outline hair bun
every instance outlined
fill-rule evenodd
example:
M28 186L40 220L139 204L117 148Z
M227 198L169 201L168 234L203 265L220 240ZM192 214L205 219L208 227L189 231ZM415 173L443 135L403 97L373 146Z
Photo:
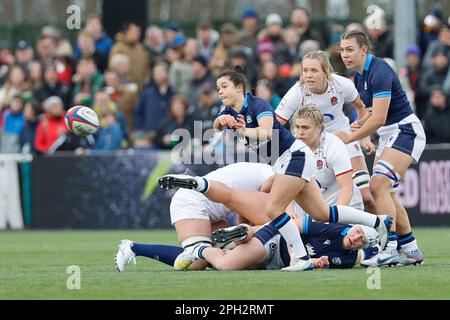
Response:
M238 72L243 73L243 70L241 66L239 65L235 65L233 68L234 70Z

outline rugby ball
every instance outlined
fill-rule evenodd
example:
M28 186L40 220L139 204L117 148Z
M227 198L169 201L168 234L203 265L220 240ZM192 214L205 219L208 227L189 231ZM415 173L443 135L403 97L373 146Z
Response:
M85 136L96 133L99 127L99 119L96 113L91 108L84 106L74 106L68 110L65 116L65 122L68 129L76 135L81 136Z

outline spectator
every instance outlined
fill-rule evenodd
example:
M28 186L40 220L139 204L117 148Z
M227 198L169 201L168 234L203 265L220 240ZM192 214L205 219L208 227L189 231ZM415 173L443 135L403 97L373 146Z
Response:
M121 84L126 84L135 86L135 90L138 91L138 84L131 81L130 77L131 65L130 59L127 55L123 54L114 54L110 59L110 70L117 72Z
M185 60L190 63L192 63L194 58L195 57L199 55L199 51L197 47L197 43L196 39L192 38L187 38L185 43L183 53L184 51Z
M264 79L269 82L275 93L279 94L278 93L282 85L283 80L280 77L278 72L278 68L277 64L273 61L266 61L261 67L259 77L257 78L262 79Z
M433 144L438 143L450 143L450 109L448 103L448 98L443 91L441 87L437 86L432 89L428 109L425 116L425 130L427 141L427 143Z
M220 37L219 33L214 29L210 21L204 21L206 22L201 22L197 25L196 32L196 43L198 50L198 54L204 56L207 61L209 61L213 55L215 48Z
M430 43L428 47L422 62L423 67L424 66L428 66L432 65L432 54L436 49L436 47L443 46L450 48L450 28L447 24L443 24L440 29L438 36L438 38Z
M22 67L25 73L26 77L28 78L30 65L32 61L34 53L33 49L26 41L22 40L18 42L15 53L16 63Z
M134 111L134 122L136 129L145 133L155 134L159 124L166 114L169 102L174 93L173 88L169 85L168 74L168 65L162 62L161 63L157 63L152 71L152 80L150 84L144 88L140 96Z
M176 95L171 98L169 105L168 115L160 122L156 131L156 135L155 146L161 149L170 149L180 142L179 138L172 135L173 131L177 129L186 129L192 136L192 122L187 115L187 111L189 107L189 103L187 99L181 95Z
M194 77L193 71L192 64L185 60L184 51L184 47L186 40L185 36L182 34L180 34L170 43L167 49L166 54L166 60L170 63L169 72L169 82L172 87L177 92L185 96L188 94L189 88L190 83Z
M311 18L311 14L306 8L302 7L297 7L293 9L291 14L290 21L291 22L290 27L292 27L298 31L300 38L300 44L307 40L314 40L319 42L320 48L326 48L326 44L321 33L317 30L310 27Z
M41 112L40 104L37 100L32 100L25 103L24 110L23 115L24 113L25 123L24 128L20 136L20 140L21 152L35 154L36 152L34 143L38 124L38 117Z
M150 66L152 69L156 63L163 60L165 55L166 44L164 38L163 32L161 28L155 25L151 25L146 28L144 43L146 51L147 50L149 58Z
M209 83L211 82L206 82L200 87L197 107L195 112L192 116L193 121L201 121L202 133L204 138L210 138L204 136L205 132L212 129L214 120L215 120L220 112L223 105L218 98L218 93L215 84ZM206 144L209 142L202 139L202 144Z
M259 30L259 17L257 11L252 7L247 7L242 11L241 20L242 27L237 36L237 41L252 49L253 55L256 50L257 46L257 37Z
M163 30L164 41L166 45L167 45L172 42L175 38L177 36L182 33L182 30L178 24L179 23L170 23L166 25Z
M111 65L111 57L117 54L124 54L128 56L130 61L132 61L130 68L129 81L137 84L139 89L142 89L144 83L147 81L149 72L149 61L148 54L143 44L139 42L141 34L141 28L136 24L129 22L124 24L121 31L116 36L116 42L112 49L111 48L109 66Z
M74 72L74 66L71 54L70 52L58 51L58 49L55 53L55 58L54 63L56 67L58 78L61 82L62 83L69 86L72 84L72 79Z
M242 69L244 74L249 82L251 87L253 87L256 81L257 76L256 71L254 68L254 64L251 62L246 49L238 47L234 47L229 50L228 55L228 59L227 66L232 67L239 65Z
M444 46L437 46L432 54L432 66L427 67L423 68L421 78L419 84L419 92L421 101L429 99L432 89L437 85L442 85L444 83L447 73L449 69L449 65L448 48ZM417 114L420 119L422 118L425 110L421 106L417 106Z
M215 78L212 74L208 68L207 61L205 57L201 55L197 55L193 60L192 66L193 68L194 77L190 84L189 93L187 97L191 104L196 105L198 104L198 100L200 93L200 89L205 83L210 83L215 87Z
M76 64L81 57L89 57L93 59L98 69L102 74L106 69L108 61L108 56L100 51L96 48L94 38L86 31L78 33L77 42L78 54L74 54L73 59Z
M407 48L405 52L406 58L406 66L399 70L399 79L406 77L408 80L408 84L410 92L408 96L410 100L411 105L416 112L417 108L417 105L421 103L418 99L418 95L416 93L419 81L419 77L421 69L421 55L420 48L416 45L412 45Z
M260 32L260 39L258 42L258 46L263 42L270 41L273 45L275 49L274 54L274 58L277 64L289 63L290 55L288 47L286 43L283 38L283 27L282 29L283 22L281 16L275 13L272 13L266 17L265 23L267 28Z
M215 49L212 57L209 62L209 66L213 74L216 76L227 66L228 57L228 53L231 48L235 43L237 38L237 29L233 23L226 23L222 25L220 32L220 39Z
M63 101L63 105L68 108L70 106L71 92L71 88L67 85L60 82L57 75L56 66L53 64L49 64L44 67L44 75L42 84L33 90L33 97L41 103L46 99L52 96L58 96Z
M257 48L257 61L260 66L264 64L265 62L270 61L274 61L275 59L274 54L275 56L275 47L272 42L268 39L266 39L259 42Z
M355 30L362 31L362 32L366 32L366 30L362 24L357 22L351 22L353 23L349 23L345 28L345 33Z
M442 8L439 3L434 3L430 11L424 19L422 27L422 31L420 35L420 42L421 52L426 53L430 44L435 41L438 37L439 31L444 21Z
M124 114L127 127L131 132L135 130L134 120L133 116L134 112L134 107L136 103L137 97L137 85L129 84L123 84L120 82L119 75L116 71L111 70L106 72L104 76L105 82L105 90L109 95L112 101L119 107L120 111Z
M55 45L54 50L55 48L55 52L63 52L67 54L68 56L72 56L73 54L72 46L68 40L63 38L59 30L53 26L49 25L43 27L41 32L41 36L46 37L53 39Z
M259 97L267 101L272 107L275 110L281 101L281 97L274 91L274 88L270 81L266 79L262 79L257 81L256 85L255 96Z
M75 86L73 90L74 102L75 106L80 104L90 106L96 95L96 94L101 88L103 84L103 76L98 72L95 64L92 58L84 57L79 59L77 66L76 73L73 78Z
M16 66L11 67L6 77L6 81L0 89L0 117L6 108L10 106L13 97L21 94L26 88L25 75L23 69L18 65L14 65Z
M0 85L2 85L6 79L11 66L14 65L15 61L15 57L11 49L8 44L4 41L0 41Z
M284 62L287 63L292 64L294 60L296 60L300 55L299 49L300 41L300 36L298 32L295 28L290 27L286 29L285 29L283 33L283 39L287 46L289 54L288 57L288 61Z
M101 151L115 151L120 149L124 138L124 134L116 118L116 113L107 111L103 115L102 120L102 124L97 136L95 144L92 149L92 151L100 152Z
M64 132L65 134L68 130L64 118L65 113L64 109L63 102L58 96L51 96L43 102L44 113L38 123L35 140L35 147L37 151L44 154L47 153L52 153L65 142Z
M102 23L100 17L94 14L89 16L88 16L86 21L86 25L83 32L85 32L91 36L94 41L95 51L98 52L107 57L113 46L113 40L104 32ZM77 45L74 50L74 60L78 60L80 56L80 47Z
M405 52L406 60L406 66L400 70L404 74L408 77L410 86L413 91L415 91L419 81L419 77L421 68L421 55L420 48L416 45L412 45L407 48Z
M18 153L20 150L20 136L24 128L25 124L25 119L23 113L23 99L21 95L15 95L11 100L10 106L8 110L3 114L3 130L1 131L0 142L0 153Z
M93 109L99 117L101 127L103 125L104 119L107 114L112 113L115 118L115 122L117 122L121 130L123 138L128 141L128 129L125 118L124 114L120 110L116 104L112 100L108 93L104 91L100 91L96 93L95 100L93 105ZM123 144L126 145L126 141L123 141Z
M37 44L37 50L39 58L39 61L44 65L53 64L54 62L56 50L56 44L54 39L50 37L42 36L38 39Z
M411 89L410 86L408 77L404 74L398 71L395 60L394 60L390 58L383 58L393 70L397 73L401 86L403 89L411 106L412 110L416 112L416 106L414 100L414 94ZM356 116L355 121L357 118ZM353 121L349 122L352 123Z
M308 53L314 51L320 50L320 45L318 41L314 40L306 40L300 44L300 49L299 47L300 55L302 57Z
M340 52L340 40L341 34L338 32L334 32L331 37L330 40L330 45L325 52L327 52L326 53L333 68L334 72L342 76L346 76L348 72L346 67L342 60Z
M394 44L393 33L388 27L386 23L384 10L375 5L370 5L367 9L367 13L371 13L364 21L365 27L367 28L367 32L372 42L374 48L373 51L374 55L383 58L388 57L393 59L393 50Z
M28 79L29 90L32 90L38 87L42 84L43 78L43 67L41 63L37 61L31 61L29 66L29 70Z

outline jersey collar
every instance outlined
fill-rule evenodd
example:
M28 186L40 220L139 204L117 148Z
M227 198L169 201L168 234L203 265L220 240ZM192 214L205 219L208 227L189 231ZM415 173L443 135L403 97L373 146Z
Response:
M249 105L250 103L250 93L247 93L244 100L243 106L240 112L242 114L246 113Z
M368 71L373 58L373 54L371 54L369 53L366 59L364 67L364 71L368 72L366 71Z

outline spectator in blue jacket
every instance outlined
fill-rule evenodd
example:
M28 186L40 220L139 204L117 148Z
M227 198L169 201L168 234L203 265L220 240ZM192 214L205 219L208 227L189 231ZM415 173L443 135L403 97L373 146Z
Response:
M155 65L152 74L152 80L149 85L145 87L141 94L134 111L134 122L137 130L146 133L155 133L158 126L162 119L166 116L170 99L171 99L174 94L173 88L169 85L168 70L167 64L160 62Z

